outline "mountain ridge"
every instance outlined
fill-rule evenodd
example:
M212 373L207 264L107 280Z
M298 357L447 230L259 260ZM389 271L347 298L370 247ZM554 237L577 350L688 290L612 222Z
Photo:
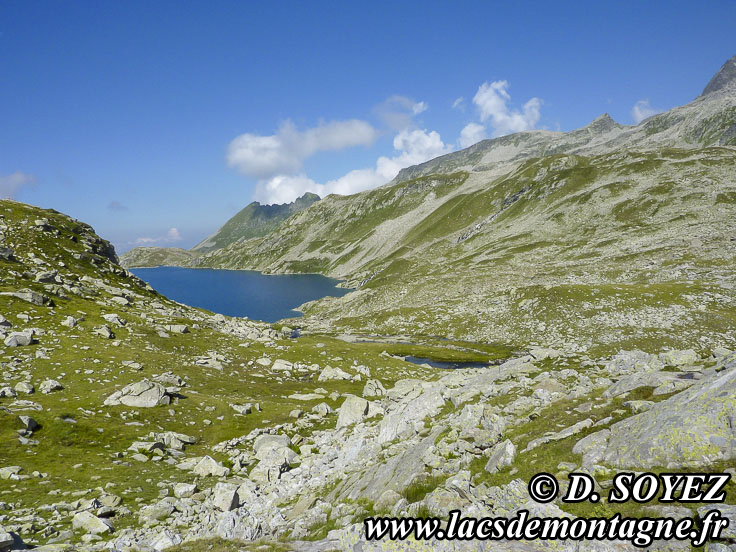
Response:
M612 305L612 285L630 285L642 312L649 308L645 293L636 287L646 274L659 271L661 281L681 286L677 260L695 270L724 278L720 285L733 277L712 267L718 257L732 258L733 250L720 244L729 243L731 208L736 201L731 176L736 157L736 90L728 87L633 125L620 125L604 114L585 126L569 132L529 131L483 141L470 147L402 170L393 181L379 188L350 196L330 196L285 221L275 232L198 257L195 266L254 269L269 272L317 272L342 279L358 290L338 299L327 298L306 306L304 324L351 331L367 327L376 334L409 331L411 319L430 335L465 334L471 324L473 340L529 339L530 312L514 320L511 309L501 325L490 320L491 310L476 308L473 297L511 306L525 299L508 297L512 289L524 289L530 299L540 292L534 281L562 290L567 289L565 279L579 279L584 290L568 308L574 311L583 307L577 301L590 302L589 293L602 294L598 303ZM650 333L666 340L665 320L657 320ZM637 332L622 327L610 335L624 342ZM705 244L692 260L693 252L685 235ZM603 328L575 328L582 335L599 335ZM726 318L718 323L720 334L730 323ZM596 262L576 253L573 243ZM561 303L557 306L561 320L566 317ZM687 283L677 292L687 294ZM566 339L558 333L553 342ZM568 226L580 225L578 233Z
M188 250L172 247L136 247L123 254L120 259L122 266L129 268L137 268L163 266L173 266L188 267L200 255L224 247L238 241L263 236L277 227L283 220L320 200L318 195L307 192L291 203L262 205L259 201L252 202L242 209L215 232Z

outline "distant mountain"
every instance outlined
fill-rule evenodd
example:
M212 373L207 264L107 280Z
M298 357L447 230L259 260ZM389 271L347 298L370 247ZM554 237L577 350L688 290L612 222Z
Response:
M285 220L320 200L318 195L308 192L291 203L264 205L256 201L249 204L229 220L216 232L189 250L166 247L137 247L121 255L120 264L127 268L136 268L162 266L189 266L199 255L223 248L240 241L263 236L274 230Z
M204 253L225 247L237 241L266 235L277 227L282 222L294 214L305 209L321 199L318 195L307 192L293 202L281 204L263 205L256 201L249 204L229 220L216 232L192 248L192 252Z
M137 247L125 253L120 256L120 264L127 268L135 268L165 266L188 266L190 262L196 255L185 249L169 247Z

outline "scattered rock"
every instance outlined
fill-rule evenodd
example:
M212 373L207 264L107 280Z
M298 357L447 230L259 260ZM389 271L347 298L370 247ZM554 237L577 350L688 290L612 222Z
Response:
M64 389L64 386L56 380L45 380L40 384L39 389L43 394L49 394L56 391L60 391Z
M333 380L352 380L352 376L339 368L334 368L330 366L326 366L320 374L317 381L321 382Z
M88 511L83 511L76 514L75 515L72 521L72 525L75 530L80 529L88 533L96 535L112 533L114 529L110 521L99 518L90 512Z
M20 382L15 385L14 389L17 393L32 394L35 392L35 387L31 383L27 382Z
M485 466L485 470L490 473L493 474L508 466L512 465L515 459L517 451L515 445L508 439L493 447L488 461Z
M10 347L18 347L31 345L34 341L31 333L21 332L13 332L7 336L4 340L5 346Z
M240 501L238 494L238 485L220 482L216 484L213 494L212 501L215 507L224 512L233 510L239 507Z
M205 456L192 470L194 474L204 477L207 476L226 477L230 472L229 468L225 467L220 463L209 456Z
M133 407L146 408L170 404L171 399L166 389L160 384L144 379L145 380L125 386L122 390L116 391L105 400L104 404L108 406L120 405L120 404Z

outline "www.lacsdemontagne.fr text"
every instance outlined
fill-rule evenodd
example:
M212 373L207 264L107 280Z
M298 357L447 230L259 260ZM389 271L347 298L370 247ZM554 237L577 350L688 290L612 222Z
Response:
M638 547L647 547L655 540L672 540L691 541L693 547L701 546L709 539L717 538L728 525L728 520L722 517L718 510L712 510L704 517L699 527L692 518L675 519L670 517L654 518L626 518L617 514L609 518L546 518L530 517L528 510L521 510L513 517L482 518L462 517L459 510L449 511L449 519L445 525L440 518L400 518L382 517L368 518L363 521L367 540L404 540L411 537L417 540L484 540L491 541L514 540L626 540Z

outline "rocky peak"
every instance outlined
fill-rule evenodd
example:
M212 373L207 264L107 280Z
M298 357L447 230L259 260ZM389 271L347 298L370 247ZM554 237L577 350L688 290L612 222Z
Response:
M592 121L587 127L588 129L598 133L602 133L607 132L619 126L608 113L604 113Z
M728 87L732 87L736 88L736 55L735 55L728 59L720 69L713 77L703 91L701 96L705 96Z

